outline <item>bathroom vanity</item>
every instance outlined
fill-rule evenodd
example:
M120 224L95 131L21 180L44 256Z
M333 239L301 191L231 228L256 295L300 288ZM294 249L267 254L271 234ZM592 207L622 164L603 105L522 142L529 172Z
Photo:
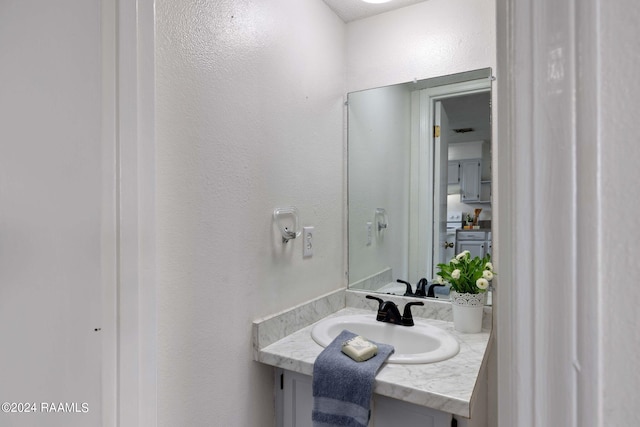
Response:
M287 370L276 369L276 383L277 427L312 427L311 416L313 406L312 387L312 377ZM409 403L377 394L374 394L372 401L370 427L396 427L400 425L407 427L415 426L424 427L451 427L453 418L452 414ZM460 426L466 425L467 421L463 421Z
M425 307L414 307L414 317L442 329L456 338L460 347L458 354L450 359L428 364L402 364L386 363L376 376L370 427L398 426L399 419L404 427L424 426L450 427L454 418L457 425L467 427L486 426L486 360L490 337L491 309L486 307L483 332L476 334L461 334L454 330L449 303L435 300L425 300ZM362 292L340 290L308 303L257 321L253 324L254 356L255 360L275 367L275 386L277 427L298 427L311 426L312 395L311 376L315 359L323 349L311 338L311 331L316 323L328 317L362 314L369 314L375 318L375 309ZM401 307L408 300L403 297L387 296Z

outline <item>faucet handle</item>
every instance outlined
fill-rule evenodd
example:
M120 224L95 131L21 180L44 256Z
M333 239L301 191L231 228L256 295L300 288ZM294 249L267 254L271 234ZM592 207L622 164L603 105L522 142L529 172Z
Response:
M366 295L366 298L375 300L379 302L379 305L376 318L377 321L388 322L396 324L401 324L401 316L397 306L393 301L384 301L381 299L370 295Z
M366 298L378 301L379 305L378 309L379 311L381 307L384 302L381 298L375 297L370 295L366 295Z
M429 295L426 294L427 290L428 282L426 278L421 278L418 283L416 289L415 296L425 297Z
M422 302L410 302L405 305L404 310L402 317L401 322L403 326L413 326L414 322L411 311L411 306L422 306L425 304Z
M415 296L415 295L412 290L411 284L409 282L399 279L397 279L397 283L402 283L406 285L406 291L403 296Z
M434 283L429 286L427 294L427 297L431 297L435 298L435 294L434 289L436 287L443 287L446 285L442 284Z

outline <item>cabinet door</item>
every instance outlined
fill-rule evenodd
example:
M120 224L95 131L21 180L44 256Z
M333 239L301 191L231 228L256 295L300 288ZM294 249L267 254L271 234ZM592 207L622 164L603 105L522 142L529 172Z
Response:
M466 250L470 251L470 256L473 258L477 256L481 258L485 256L485 241L457 241L457 249L456 254Z
M282 381L276 381L276 427L312 427L313 398L312 393L312 377L290 371L278 369L276 377L282 376ZM452 414L378 395L374 395L373 399L371 419L369 423L369 427L395 427L399 426L414 427L447 427L451 426Z
M485 253L489 255L492 255L492 241L490 240L488 240L485 245Z
M460 162L460 174L461 196L461 201L465 202L476 201L480 201L481 175L481 160L466 160Z
M457 184L460 182L460 162L458 161L449 161L448 164L448 185Z
M277 422L278 427L312 427L312 414L313 406L312 383L312 377L310 376L284 370L282 382L283 392L283 408L282 419Z
M396 427L401 426L440 427L450 427L452 418L451 414L393 399L382 396L374 395L374 408L370 425L374 427Z

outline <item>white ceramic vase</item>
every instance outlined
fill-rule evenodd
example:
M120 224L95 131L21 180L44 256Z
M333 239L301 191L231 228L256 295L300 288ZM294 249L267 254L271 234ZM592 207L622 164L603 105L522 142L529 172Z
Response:
M474 294L468 293L461 293L451 290L450 295L450 299L452 304L453 316L455 330L465 333L477 333L481 331L482 325L483 310L485 299L485 293Z

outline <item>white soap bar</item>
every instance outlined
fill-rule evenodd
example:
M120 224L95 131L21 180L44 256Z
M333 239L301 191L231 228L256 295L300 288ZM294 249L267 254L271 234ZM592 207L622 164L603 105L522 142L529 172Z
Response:
M342 348L342 352L354 360L360 362L365 361L373 357L377 354L378 349L377 345L369 341L365 338L361 336L356 336L343 343Z

